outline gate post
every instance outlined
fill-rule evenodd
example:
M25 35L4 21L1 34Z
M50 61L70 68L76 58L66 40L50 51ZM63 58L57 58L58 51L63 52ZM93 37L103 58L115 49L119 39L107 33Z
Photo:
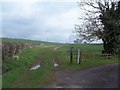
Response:
M80 47L78 50L78 64L80 64L80 60L81 56Z
M70 63L73 63L73 47L71 47L70 50Z

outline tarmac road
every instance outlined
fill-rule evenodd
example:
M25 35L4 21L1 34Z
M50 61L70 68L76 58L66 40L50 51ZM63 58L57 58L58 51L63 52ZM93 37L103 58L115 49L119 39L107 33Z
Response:
M56 72L56 81L49 86L46 87L49 88L118 88L118 63L114 63L116 64L110 64L102 66L91 68L85 70L73 71L67 70L63 70Z

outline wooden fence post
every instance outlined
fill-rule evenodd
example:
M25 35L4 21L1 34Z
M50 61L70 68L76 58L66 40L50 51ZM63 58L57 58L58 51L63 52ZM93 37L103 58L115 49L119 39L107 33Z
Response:
M70 63L73 63L73 47L71 47L70 50Z
M78 64L80 64L80 60L81 56L80 47L78 50Z

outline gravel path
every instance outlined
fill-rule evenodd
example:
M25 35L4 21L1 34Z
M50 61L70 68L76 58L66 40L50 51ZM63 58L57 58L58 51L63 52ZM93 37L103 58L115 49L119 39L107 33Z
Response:
M46 87L49 88L117 88L118 86L118 65L117 63L115 64L110 64L102 66L92 68L84 70L77 71L63 70L56 72L56 81L52 84L49 86Z

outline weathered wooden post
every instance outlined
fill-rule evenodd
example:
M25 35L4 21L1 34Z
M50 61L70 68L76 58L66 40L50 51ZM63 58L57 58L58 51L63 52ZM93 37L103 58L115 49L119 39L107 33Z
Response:
M78 64L80 64L81 55L80 48L78 48Z
M71 47L70 50L70 63L73 63L73 47Z

